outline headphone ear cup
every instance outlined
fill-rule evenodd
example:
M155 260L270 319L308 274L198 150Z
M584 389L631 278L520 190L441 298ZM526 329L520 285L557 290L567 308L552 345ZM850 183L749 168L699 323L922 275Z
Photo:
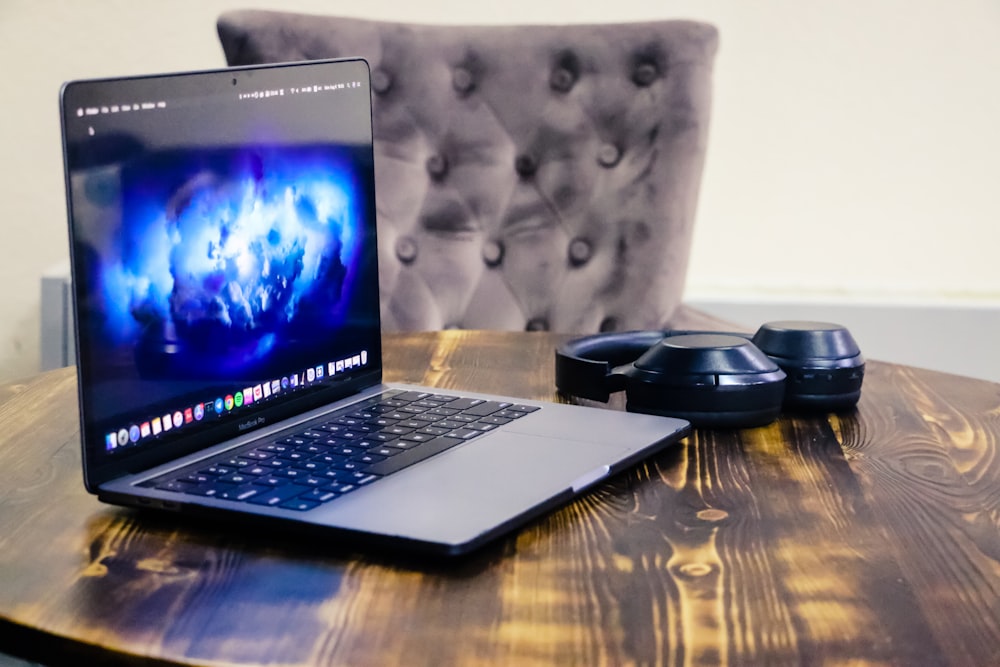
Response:
M784 404L787 409L809 411L841 411L853 408L859 400L864 373L865 361L853 337L845 327L833 323L798 321L780 321L764 324L753 337L752 342L785 371L787 377Z
M747 339L736 336L709 334L692 334L666 337L630 364L615 369L615 374L626 375L627 410L683 418L697 426L720 427L746 427L764 425L776 419L781 409L784 392L785 373Z

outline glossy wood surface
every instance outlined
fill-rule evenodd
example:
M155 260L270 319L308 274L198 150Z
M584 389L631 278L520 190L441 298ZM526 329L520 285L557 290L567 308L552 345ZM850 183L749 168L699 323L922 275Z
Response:
M396 555L364 553L322 540L246 534L228 525L181 522L171 515L141 514L101 504L82 487L74 371L63 368L0 389L0 650L49 663L268 665L995 665L1000 664L1000 385L892 364L869 362L860 408L847 416L785 417L767 427L738 431L698 431L677 446L602 485L590 494L468 558L453 562L428 562ZM549 334L445 332L389 336L386 351L387 379L555 400L552 354L559 337Z

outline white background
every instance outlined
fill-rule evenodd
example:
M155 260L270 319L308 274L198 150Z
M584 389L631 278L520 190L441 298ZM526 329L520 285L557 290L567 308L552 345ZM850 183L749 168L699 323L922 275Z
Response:
M917 363L939 343L921 334L954 309L988 315L981 321L998 331L955 332L970 354L998 357L985 347L1000 334L1000 165L1000 5L997 0L755 0L577 2L572 0L477 3L466 0L368 0L364 2L177 0L0 0L0 147L3 157L0 193L0 381L31 374L39 368L39 276L68 257L57 104L60 84L69 79L224 66L224 60L215 31L215 17L227 8L261 7L409 21L452 23L603 22L673 18L701 19L717 25L722 39L714 77L715 99L688 286L688 297L698 303L868 304L884 314L899 306L927 313L912 330ZM888 344L869 356L904 361Z

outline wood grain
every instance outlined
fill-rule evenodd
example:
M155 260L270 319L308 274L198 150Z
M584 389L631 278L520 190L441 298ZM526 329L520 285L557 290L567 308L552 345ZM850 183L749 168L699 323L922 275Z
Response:
M1000 462L996 459L1000 427L1000 386L948 375L896 366L877 365L870 374L874 379L862 405L866 419L842 424L844 451L888 537L887 544L928 617L932 632L942 650L959 664L1000 665L1000 515Z
M0 542L0 650L52 664L325 665L397 664L418 665L1000 665L1000 385L873 361L858 410L848 415L786 416L766 428L730 431L698 430L681 444L604 483L593 492L464 560L436 562L383 553L359 552L351 545L298 537L248 534L230 525L184 521L102 505L82 489L74 373L68 368L0 388ZM385 351L388 380L555 400L551 358L559 335L458 331L391 336Z

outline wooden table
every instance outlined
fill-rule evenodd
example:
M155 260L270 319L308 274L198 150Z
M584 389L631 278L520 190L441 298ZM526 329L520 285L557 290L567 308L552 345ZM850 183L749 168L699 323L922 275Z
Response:
M1000 655L1000 384L870 361L859 410L847 416L787 417L768 427L739 431L697 431L679 446L604 484L589 495L465 560L443 563L358 553L337 544L242 535L226 525L179 523L176 517L137 513L101 504L81 486L74 369L56 370L0 390L0 650L48 663L343 665L538 665L717 664L998 665ZM386 351L388 379L554 400L552 350L560 338L550 334L444 332L390 336Z

